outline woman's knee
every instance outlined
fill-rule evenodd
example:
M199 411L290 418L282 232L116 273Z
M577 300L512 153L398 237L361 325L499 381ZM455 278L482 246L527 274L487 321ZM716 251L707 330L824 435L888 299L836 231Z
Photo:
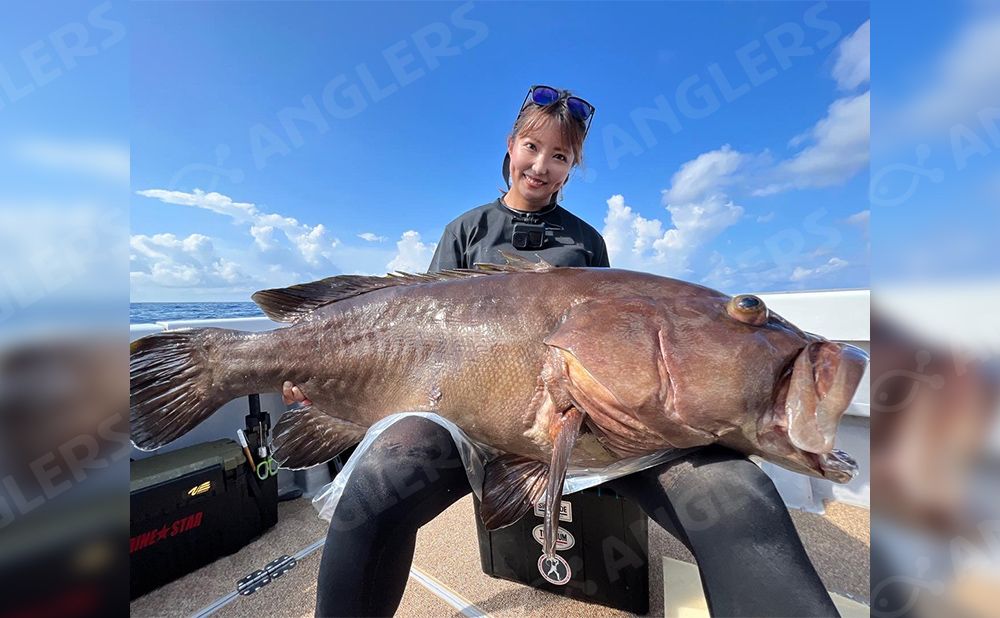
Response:
M437 423L419 416L408 416L397 421L383 431L373 442L358 464L362 474L403 478L415 475L433 483L443 476L455 476L457 472L465 474L459 450L449 431Z
M406 417L393 424L375 439L367 451L358 454L341 499L364 504L366 510L383 513L399 506L406 509L405 502L413 497L468 484L460 454L449 432L435 422L419 417Z

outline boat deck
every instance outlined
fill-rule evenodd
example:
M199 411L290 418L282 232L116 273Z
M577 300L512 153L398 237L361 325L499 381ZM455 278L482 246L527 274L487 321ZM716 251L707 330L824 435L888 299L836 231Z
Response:
M615 617L633 614L578 601L483 574L480 566L472 495L460 500L419 531L413 567L397 616L407 617L496 615L509 617L536 615L541 609L553 611L561 617ZM325 537L326 526L307 499L301 499L279 504L279 524L236 554L222 559L131 602L131 616L193 616L234 590L236 581L280 555L293 555ZM844 615L868 615L869 585L869 513L866 509L832 502L824 516L792 510L792 517L807 550L829 590L854 600L836 599ZM687 549L651 521L649 525L650 587L650 616L691 617L708 615L699 606L697 576ZM322 551L336 548L320 548L300 560L296 568L252 595L235 598L212 614L218 616L264 615L286 617L310 617L314 615L317 574ZM664 581L669 590L665 608Z

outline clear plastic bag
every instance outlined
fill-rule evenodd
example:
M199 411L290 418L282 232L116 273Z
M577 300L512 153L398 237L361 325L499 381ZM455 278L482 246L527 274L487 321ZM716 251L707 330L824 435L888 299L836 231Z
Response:
M481 500L485 463L502 453L498 450L473 440L452 422L434 413L424 412L402 412L387 417L372 425L344 467L335 478L315 495L312 501L321 518L330 521L344 489L358 461L381 433L396 422L408 416L419 416L437 423L449 431L459 450L472 489ZM646 455L622 460L601 468L569 467L564 484L564 495L599 485L607 481L652 467L679 457L693 449L670 449Z

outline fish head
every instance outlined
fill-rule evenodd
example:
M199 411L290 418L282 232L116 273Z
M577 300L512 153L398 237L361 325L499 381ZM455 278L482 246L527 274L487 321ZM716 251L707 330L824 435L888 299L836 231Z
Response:
M634 275L626 295L609 292L602 298L575 305L545 342L559 351L571 400L587 415L586 426L608 450L623 458L670 448L690 448L716 442L802 473L846 483L856 472L856 463L847 455L833 449L837 427L865 371L868 356L858 348L804 332L768 308L762 299L752 295L729 296L700 286L649 275Z
M702 309L700 338L684 337L685 345L662 347L675 384L671 413L720 436L719 442L760 456L769 461L795 471L841 483L849 482L857 473L857 464L849 454L833 448L838 426L850 404L868 365L868 354L857 346L831 341L798 328L768 308L762 299L749 295L707 301L720 303L716 310ZM684 330L693 326L674 324Z

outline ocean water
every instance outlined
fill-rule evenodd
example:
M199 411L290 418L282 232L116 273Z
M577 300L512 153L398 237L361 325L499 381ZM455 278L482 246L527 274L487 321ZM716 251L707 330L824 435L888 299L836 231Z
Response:
M174 320L227 318L242 317L255 317L265 315L254 302L207 302L203 303L130 303L130 324L140 324Z

